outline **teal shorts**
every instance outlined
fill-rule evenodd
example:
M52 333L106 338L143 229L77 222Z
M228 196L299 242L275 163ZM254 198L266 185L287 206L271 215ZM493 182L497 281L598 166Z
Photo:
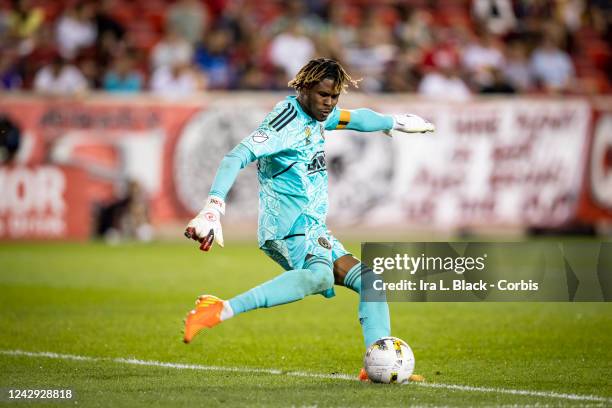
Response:
M332 265L339 258L349 253L344 247L327 229L325 225L317 223L302 215L296 222L289 233L283 239L275 240L268 240L261 248L267 255L281 266L285 270L302 269L308 255L319 257L329 260ZM320 294L326 297L331 297L336 296L333 287Z

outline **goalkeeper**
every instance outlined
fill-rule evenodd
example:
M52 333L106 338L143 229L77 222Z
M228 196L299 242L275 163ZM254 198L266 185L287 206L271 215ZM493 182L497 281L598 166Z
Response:
M290 96L276 105L257 129L226 155L220 164L204 208L187 226L185 235L201 243L200 249L207 252L215 241L223 247L223 238L220 220L225 211L225 198L240 170L252 162L257 161L258 177L260 183L258 240L260 248L286 271L273 279L228 300L223 300L210 295L199 296L195 309L188 313L185 323L184 342L189 344L198 332L242 313L264 307L271 307L299 300L309 295L320 294L326 297L334 296L333 284L342 285L361 294L361 276L372 271L344 249L342 244L326 229L326 216L328 208L327 175L324 148L325 130L348 129L365 132L384 131L389 134L394 130L409 133L434 132L434 125L415 115L383 115L368 109L343 110L336 107L340 95L349 85L358 86L337 61L321 58L309 61L288 84L297 91L297 96ZM390 320L387 302L366 302L360 295L359 316L366 347L382 337L390 336Z

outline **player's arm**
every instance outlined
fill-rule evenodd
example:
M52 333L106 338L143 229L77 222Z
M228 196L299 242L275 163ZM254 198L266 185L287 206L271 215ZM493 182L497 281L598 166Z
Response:
M208 197L204 207L195 218L190 221L185 230L185 236L201 243L200 250L209 251L214 241L223 247L223 238L220 217L225 214L225 198L233 185L240 170L257 159L277 153L285 149L285 143L279 132L264 124L245 139L224 157L217 171Z
M387 135L392 136L392 131L398 131L406 133L423 133L436 131L434 125L419 116L411 114L391 115L385 115L366 108L352 110L336 109L326 124L326 130L343 129L347 129L365 132L380 131L384 131Z
M252 151L242 144L239 144L223 158L215 176L208 198L202 210L190 221L185 230L185 237L201 242L200 249L204 251L210 250L215 239L219 245L224 247L222 229L220 221L221 215L225 215L225 199L229 191L233 185L240 170L257 159Z

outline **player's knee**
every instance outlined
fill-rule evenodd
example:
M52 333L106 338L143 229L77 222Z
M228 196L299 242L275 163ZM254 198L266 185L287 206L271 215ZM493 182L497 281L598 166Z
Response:
M334 284L333 268L331 262L322 258L311 258L306 262L305 267L309 272L307 279L308 280L307 284L311 289L311 293L318 293L332 288Z

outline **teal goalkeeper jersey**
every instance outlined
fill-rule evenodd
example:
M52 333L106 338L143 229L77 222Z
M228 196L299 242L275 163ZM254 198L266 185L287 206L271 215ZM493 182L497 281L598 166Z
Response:
M327 181L327 174L324 148L325 130L339 129L343 128L365 132L391 129L393 125L393 118L364 108L348 111L334 108L325 122L318 122L303 111L295 96L290 96L278 104L266 117L258 128L224 157L218 169L210 191L211 195L224 199L234 182L239 171L251 162L258 160L258 176L260 185L259 224L259 243L261 248L269 240L282 239L292 234L303 233L299 228L318 226L324 226L328 208Z
M260 185L259 202L259 243L261 247L267 240L281 239L289 235L295 222L301 216L306 216L309 222L324 224L328 209L328 180L324 149L325 131L345 126L340 121L340 110L335 107L325 122L318 122L303 111L295 96L289 96L275 106L255 131L240 143L250 150L258 161L258 177Z

